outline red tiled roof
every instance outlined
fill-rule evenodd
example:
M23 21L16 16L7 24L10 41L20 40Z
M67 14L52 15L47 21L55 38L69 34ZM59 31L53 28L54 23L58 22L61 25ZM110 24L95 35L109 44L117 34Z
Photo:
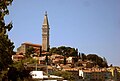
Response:
M39 47L42 45L38 44L34 44L26 42L22 44L22 45L26 44L24 45L29 45Z
M22 55L11 55L14 57L25 57Z
M42 52L43 56L45 54L49 54L49 52Z

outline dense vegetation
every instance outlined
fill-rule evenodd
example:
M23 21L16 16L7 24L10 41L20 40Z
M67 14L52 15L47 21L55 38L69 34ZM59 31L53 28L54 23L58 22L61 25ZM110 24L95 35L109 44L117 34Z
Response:
M84 60L88 60L94 62L94 65L98 65L100 67L108 67L107 61L104 56L104 58L102 58L95 54L89 54L87 55L83 54L82 53L81 58L84 62Z
M34 54L35 52L34 53L35 49L33 47L29 47L29 49L28 47L25 55L27 58Z
M13 50L14 48L13 42L11 42L11 41L8 37L8 31L10 31L12 27L12 23L11 22L8 24L6 24L4 19L7 14L8 16L9 12L8 7L12 2L12 0L0 0L0 68L1 70L7 68L11 63L12 65L12 59L11 58L12 54L14 54Z
M54 47L50 49L50 53L56 53L64 56L64 55L68 57L69 56L78 56L78 49L73 48L69 47L61 46L57 48L55 47Z
M17 63L14 64L11 57L12 57L13 54L15 54L13 50L14 49L14 45L13 44L15 43L11 42L11 41L8 36L8 32L12 29L13 25L12 27L12 22L11 22L7 24L5 22L5 16L8 15L9 15L9 13L8 6L11 5L13 0L0 0L0 81L19 81L17 80L21 81L25 80L23 81L28 81L28 76L29 77L30 77L29 73L30 71L25 69L23 65L19 63L19 65L17 65ZM26 77L27 79L25 79ZM29 80L31 81L31 79ZM16 66L13 66L14 65ZM7 69L8 68L10 69Z
M51 74L63 77L65 80L74 81L75 81L75 77L74 76L71 72L63 71L55 71Z
M54 53L62 55L67 57L71 56L76 57L76 62L80 59L83 61L87 61L88 60L93 62L95 67L96 65L100 67L108 67L107 62L107 61L104 56L104 58L99 57L97 54L90 54L78 53L78 49L73 48L69 47L61 46L59 47L56 48L56 47L51 48L50 51L51 54ZM88 65L89 67L89 64Z

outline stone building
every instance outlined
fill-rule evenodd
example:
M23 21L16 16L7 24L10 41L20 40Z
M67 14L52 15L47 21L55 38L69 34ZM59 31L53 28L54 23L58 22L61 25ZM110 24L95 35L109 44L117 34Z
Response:
M49 25L47 14L47 12L45 12L44 19L42 26L42 45L38 44L26 43L26 42L21 44L21 46L17 48L17 53L19 53L26 54L27 50L27 49L31 47L35 49L35 51L33 51L37 54L40 54L41 57L42 52L44 56L45 55L49 52L50 45L49 44L49 28L50 30Z
M20 47L18 48L17 49L17 53L22 53L23 55L26 54L27 50L27 49L32 48L34 48L34 53L39 54L40 54L41 51L40 51L42 47L42 46L38 44L26 43L22 43Z

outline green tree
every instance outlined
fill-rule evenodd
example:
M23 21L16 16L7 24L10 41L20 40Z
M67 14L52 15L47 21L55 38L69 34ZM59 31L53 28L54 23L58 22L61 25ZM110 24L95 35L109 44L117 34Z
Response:
M26 53L26 57L30 57L31 54L34 54L35 49L32 47L28 47Z
M78 56L78 58L81 59L81 55L79 51Z
M67 80L71 81L75 81L75 78L73 74L71 73L73 72L61 71L55 71L51 74L58 76L60 76Z
M45 60L48 65L48 55L46 53L46 57Z
M66 57L64 55L64 65L66 65Z
M105 57L103 57L102 67L108 67L108 65L107 61Z
M90 60L94 62L96 66L97 65L100 67L108 67L107 63L107 59L106 61L105 56L103 59L97 55L95 54L88 54L87 56L87 60Z
M65 53L66 57L71 56L77 57L78 55L78 50L74 48L62 46L61 46L57 48L55 47L51 48L50 51L51 55L53 53L61 54L59 55L64 55Z
M11 58L12 54L14 54L13 50L14 48L13 42L10 42L12 41L8 38L8 34L7 33L11 30L12 26L12 22L11 22L8 24L6 24L4 19L6 15L10 15L9 14L8 6L12 3L13 0L0 0L0 67L1 69L6 68L12 63L12 59Z
M31 68L29 68L27 67L27 63L32 64L36 64L36 60L30 57L31 58L27 58L20 61L16 62L13 63L12 66L17 69L17 76L18 74L17 81L35 81L31 79L33 78L29 78L32 76L30 74Z
M60 54L60 50L59 52L58 48L54 47L50 49L50 52L51 54L54 53Z
M84 53L81 53L81 57L82 61L86 60L87 57L86 56Z

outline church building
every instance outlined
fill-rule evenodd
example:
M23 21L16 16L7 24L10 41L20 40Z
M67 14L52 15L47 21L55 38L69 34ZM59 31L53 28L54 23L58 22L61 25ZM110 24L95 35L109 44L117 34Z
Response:
M17 49L17 53L21 53L20 54L22 53L23 55L26 54L27 50L27 49L31 48L31 47L35 49L35 52L33 53L38 54L38 57L40 55L41 57L41 54L45 54L49 52L50 47L49 42L49 29L50 31L49 24L47 14L47 12L45 12L44 18L42 26L42 45L38 44L34 44L26 42L21 44L22 45L18 48Z

